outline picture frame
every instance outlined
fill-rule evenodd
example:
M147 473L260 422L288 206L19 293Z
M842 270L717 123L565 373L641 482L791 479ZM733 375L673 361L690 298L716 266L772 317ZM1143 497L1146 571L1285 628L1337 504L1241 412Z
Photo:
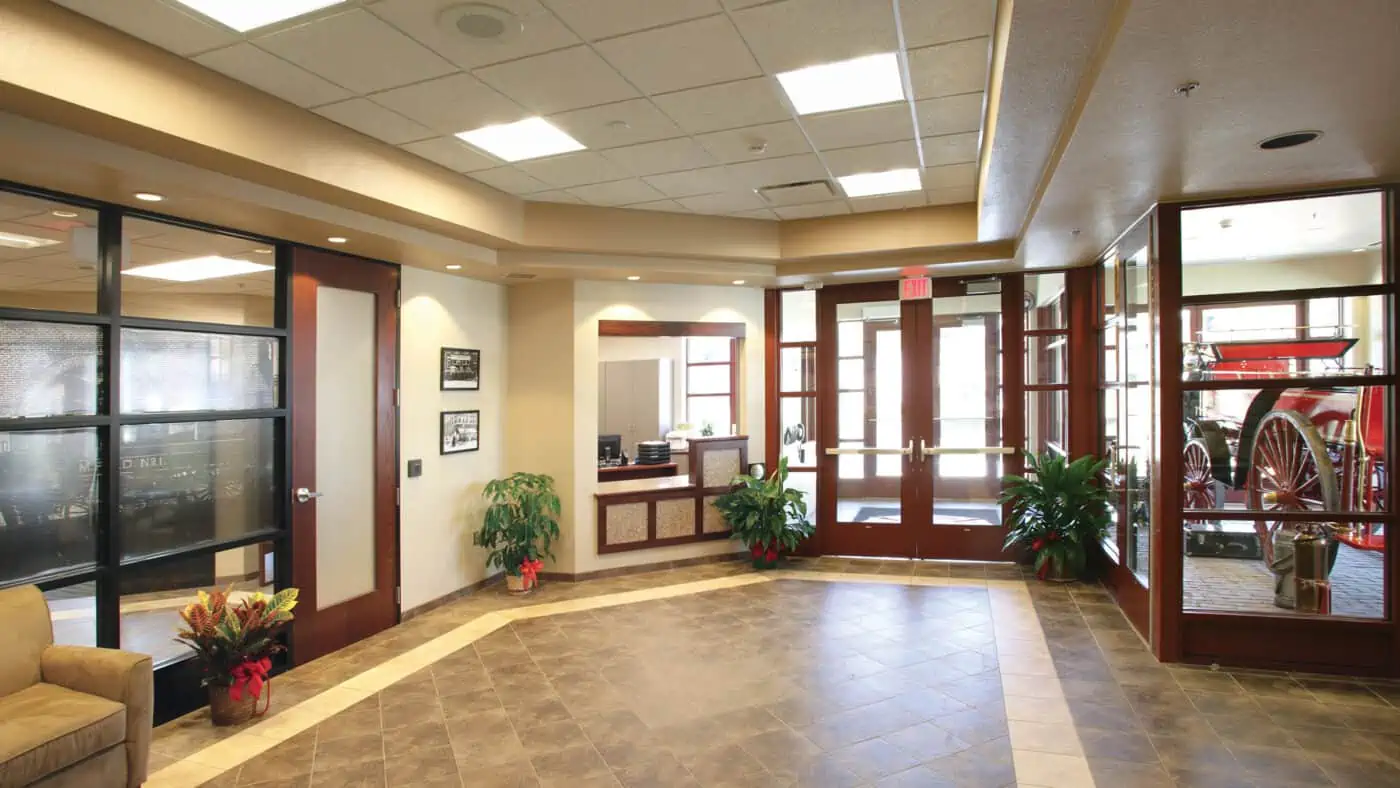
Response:
M443 347L441 351L440 374L440 386L443 391L454 390L475 391L480 389L480 372L481 352L477 349L453 348Z
M476 451L480 449L480 410L463 410L461 411L442 411L440 417L440 453L444 455Z

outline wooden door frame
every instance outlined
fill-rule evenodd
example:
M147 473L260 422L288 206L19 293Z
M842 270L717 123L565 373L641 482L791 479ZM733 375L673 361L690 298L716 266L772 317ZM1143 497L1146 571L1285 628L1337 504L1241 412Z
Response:
M316 291L320 284L375 294L376 345L375 508L376 547L374 559L375 591L323 611L316 611L316 510L291 501L289 525L292 531L292 579L301 590L299 612L291 634L295 663L302 664L344 646L335 635L343 632L353 643L398 623L402 612L398 601L400 538L398 498L398 412L395 393L398 385L398 293L400 276L398 267L362 258L299 247L292 250L289 360L291 413L289 423L291 450L290 481L287 494L315 479L315 440L295 439L299 435L315 435L317 330ZM379 540L392 534L392 550L380 549Z

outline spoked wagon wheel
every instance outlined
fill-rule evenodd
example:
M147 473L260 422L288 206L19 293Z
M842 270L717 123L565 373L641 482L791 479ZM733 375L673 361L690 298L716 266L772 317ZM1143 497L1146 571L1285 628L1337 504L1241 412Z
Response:
M1341 507L1336 474L1323 439L1310 419L1295 410L1269 412L1260 422L1254 440L1248 484L1248 506L1255 510L1288 512L1298 511L1335 512ZM1283 526L1283 522L1265 519L1255 522L1261 540L1265 565L1273 562L1272 535Z
M1217 508L1213 493L1215 479L1213 473L1211 456L1205 442L1200 439L1193 439L1186 445L1183 455L1183 508L1187 510L1206 510ZM1202 522L1198 519L1189 519L1188 522Z

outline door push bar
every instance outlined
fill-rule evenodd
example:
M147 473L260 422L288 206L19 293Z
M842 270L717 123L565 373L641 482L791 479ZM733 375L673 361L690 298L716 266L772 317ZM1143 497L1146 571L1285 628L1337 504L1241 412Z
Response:
M883 456L887 455L910 456L914 455L913 442L912 438L908 446L904 448L857 447L847 448L827 448L824 452L829 456L852 455L872 455Z

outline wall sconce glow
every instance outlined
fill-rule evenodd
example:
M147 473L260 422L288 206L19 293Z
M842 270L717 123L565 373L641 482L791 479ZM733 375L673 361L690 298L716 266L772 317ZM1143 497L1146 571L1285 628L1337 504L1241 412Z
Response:
M327 238L327 242L334 244L344 244L348 242L348 240L346 237L336 236L332 236Z
M347 0L236 0L176 0L181 4L203 15L239 32L245 32L300 16L318 10L341 4Z
M135 199L146 202L161 202L166 198L162 195L157 193L145 192L137 192L132 195Z
M453 271L461 270L463 265L457 264L449 264L445 266L446 270Z
M508 163L582 150L585 146L541 117L532 117L514 123L493 125L455 134L458 138Z
M62 241L4 232L0 232L0 247L20 249L30 249L56 245Z
M802 115L882 104L903 100L905 95L897 57L891 52L803 68L778 74L778 79L798 114Z
M202 257L143 266L121 271L125 275L176 282L192 282L243 275L274 270L274 266L236 259L216 256Z
M849 198L918 191L922 188L919 170L915 168L907 168L881 172L856 174L837 178L843 190Z
M627 281L638 281L642 278L639 276L634 275L632 276L628 276L626 277Z

